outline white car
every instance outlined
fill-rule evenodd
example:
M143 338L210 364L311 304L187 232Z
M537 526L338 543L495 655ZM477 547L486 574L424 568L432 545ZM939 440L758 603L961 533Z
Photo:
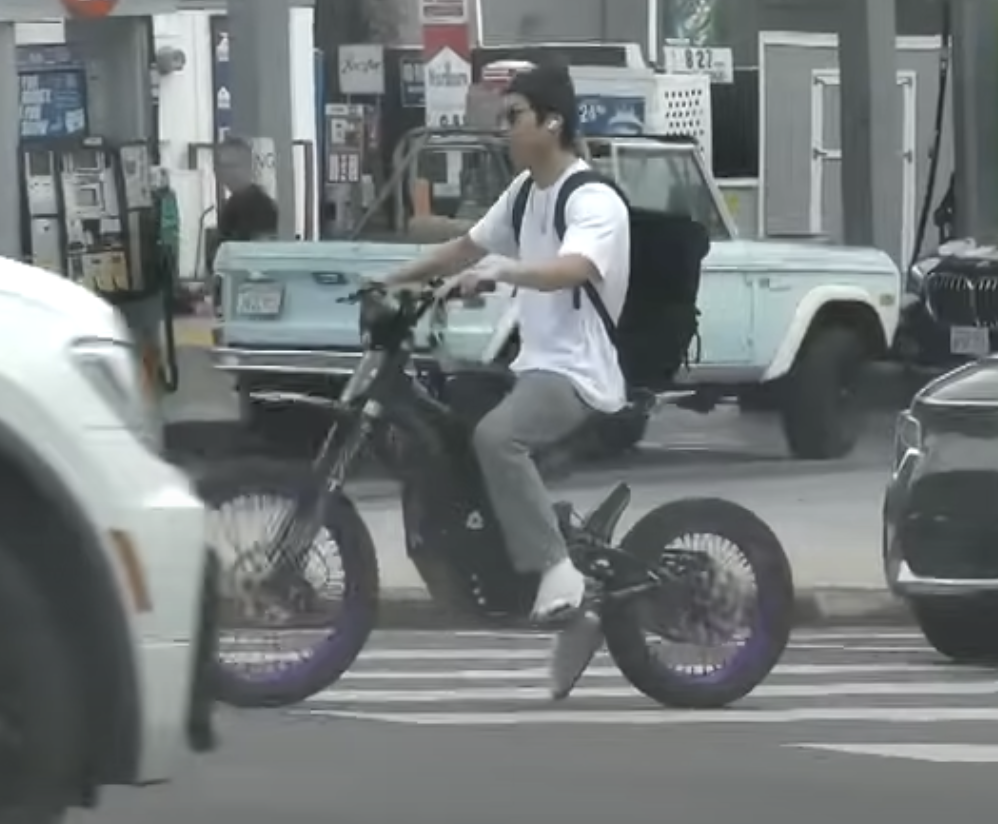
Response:
M52 822L73 806L95 806L101 786L149 784L168 780L183 752L213 747L210 670L215 650L216 564L206 547L204 507L185 476L158 455L156 432L130 335L118 312L94 294L62 277L0 257L0 674L0 824Z

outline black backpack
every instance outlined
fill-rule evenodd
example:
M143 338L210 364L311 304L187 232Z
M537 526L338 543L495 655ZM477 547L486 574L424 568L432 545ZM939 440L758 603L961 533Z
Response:
M616 325L609 314L595 285L590 282L574 289L575 308L581 307L581 291L585 292L597 311L611 341L617 350L620 366L629 388L662 391L670 387L679 368L689 366L691 343L698 341L695 361L699 360L698 310L696 303L700 282L702 261L711 247L705 227L684 215L673 215L632 207L627 197L613 180L592 170L583 170L573 174L563 182L554 208L554 227L560 240L566 231L566 205L571 195L582 185L598 182L611 187L628 206L630 221L630 274L628 290L620 317ZM513 233L518 243L533 179L527 176L515 196L512 209Z

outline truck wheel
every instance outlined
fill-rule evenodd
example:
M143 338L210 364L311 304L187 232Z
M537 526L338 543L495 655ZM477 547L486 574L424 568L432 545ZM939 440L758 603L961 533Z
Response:
M802 459L831 459L844 457L853 449L861 433L863 418L858 392L859 381L866 358L866 348L860 334L844 326L828 326L814 331L806 342L784 384L781 414L785 436L793 456Z
M929 644L940 653L959 663L981 663L998 661L998 634L994 631L998 617L998 602L991 600L940 598L925 597L911 599L910 605L919 627Z
M61 819L71 798L78 797L84 724L71 654L45 600L10 552L0 545L0 667L3 673L3 688L0 694L0 824L54 824Z

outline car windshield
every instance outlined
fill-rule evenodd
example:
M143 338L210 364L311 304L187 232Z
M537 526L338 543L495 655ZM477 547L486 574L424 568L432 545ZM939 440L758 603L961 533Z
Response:
M712 240L730 239L730 234L711 189L691 151L651 144L638 146L617 145L617 167L619 171L619 183L635 207L691 217L707 229ZM609 156L593 157L593 166L605 174L613 176L613 165Z

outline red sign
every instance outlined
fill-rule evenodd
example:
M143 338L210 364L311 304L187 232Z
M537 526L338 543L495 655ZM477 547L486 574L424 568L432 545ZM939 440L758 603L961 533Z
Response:
M111 14L118 4L120 0L62 0L63 5L70 16L80 18L99 19Z
M468 0L420 0L420 11L425 79L425 114L428 127L458 128L465 122L467 97L471 84L471 38L469 30Z
M470 48L469 21L467 11L467 0L421 0L420 13L424 62L428 61L447 47L466 60L470 60Z

